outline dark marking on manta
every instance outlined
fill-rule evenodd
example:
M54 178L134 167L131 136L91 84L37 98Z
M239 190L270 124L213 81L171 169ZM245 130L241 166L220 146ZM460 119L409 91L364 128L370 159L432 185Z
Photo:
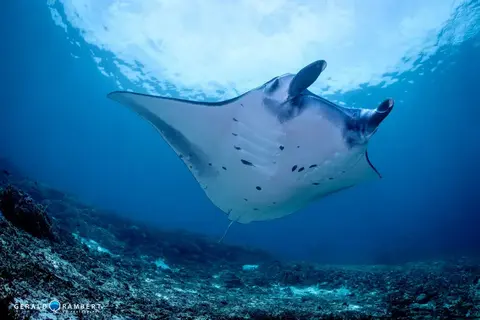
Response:
M212 163L208 163L209 166L212 166Z
M282 145L280 146L279 147L280 150L284 150L284 146Z
M244 201L248 201L248 199L246 198L244 198Z
M234 136L238 136L238 134L234 133L231 134Z
M273 202L274 206L276 203L277 202Z
M300 148L300 146L297 146L297 148Z
M241 162L245 165L252 166L256 166L254 164L246 160L242 159L241 158Z
M333 180L334 178L333 177L329 177L329 180Z
M225 170L227 170L227 168L223 166L221 167Z
M233 118L233 121L237 122L239 121L235 118Z
M254 211L258 211L258 208L253 208Z
M310 164L309 168L313 168L318 166L315 164L311 165Z
M233 147L237 150L241 150L241 148L237 146L235 146Z
M179 154L179 158L182 159L183 157L183 155L181 154Z
M263 189L259 186L256 186L256 189L260 191L261 190Z
M302 167L297 171L300 172L304 170L304 167Z
M319 183L315 182L311 184L315 185L319 185Z
M294 165L291 170L292 172L296 170L297 169L297 165Z

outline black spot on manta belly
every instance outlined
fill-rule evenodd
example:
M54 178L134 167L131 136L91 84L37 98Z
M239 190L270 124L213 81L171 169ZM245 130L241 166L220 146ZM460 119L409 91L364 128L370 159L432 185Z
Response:
M209 166L212 166L212 163L208 163Z
M224 166L221 167L225 170L226 170L228 169Z
M300 172L304 170L304 167L302 167L297 171Z
M253 208L254 211L258 211L258 208Z
M261 190L263 189L259 186L256 186L256 189L260 191Z
M311 184L315 185L319 185L319 183L315 182Z
M280 145L279 148L280 150L284 150L284 146L282 145Z
M241 150L241 148L237 146L235 146L233 147L237 150Z
M237 122L239 121L235 118L233 118L233 121Z
M254 166L254 164L249 161L242 159L241 158L241 162L245 165L250 166Z
M297 169L297 165L294 165L291 170L292 172L296 170Z
M248 201L248 199L246 198L244 198L244 201Z
M313 168L318 166L315 164L311 165L310 164L309 168Z
M232 133L233 136L238 136L238 134L236 133Z

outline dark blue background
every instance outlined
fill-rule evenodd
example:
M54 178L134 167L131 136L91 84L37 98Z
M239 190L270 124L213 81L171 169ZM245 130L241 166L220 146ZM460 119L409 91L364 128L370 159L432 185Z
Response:
M324 199L293 215L274 221L232 226L225 242L260 246L289 257L335 263L392 263L407 260L480 252L479 168L480 160L480 106L478 95L480 84L480 35L476 34L469 40L459 44L445 46L415 71L396 75L400 81L386 88L371 87L339 97L348 104L355 101L357 106L374 107L383 99L390 96L396 99L396 107L370 143L369 157L385 178L377 182L366 183ZM55 26L43 1L16 0L7 2L2 9L0 23L2 31L0 105L0 156L11 159L30 176L65 191L72 192L87 202L169 228L180 227L220 237L228 224L226 216L211 204L183 164L149 125L126 109L105 98L106 93L117 89L114 82L100 73L91 56L90 49L108 59L111 54L91 47L70 29L70 36L81 43L81 47L72 45L61 28ZM435 71L431 71L440 59L444 61Z

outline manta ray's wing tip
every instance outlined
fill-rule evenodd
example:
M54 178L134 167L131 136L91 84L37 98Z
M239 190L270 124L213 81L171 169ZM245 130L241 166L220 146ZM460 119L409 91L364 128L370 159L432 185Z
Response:
M113 100L117 100L115 99L120 95L124 93L123 91L111 91L113 92L109 92L106 96L108 98Z

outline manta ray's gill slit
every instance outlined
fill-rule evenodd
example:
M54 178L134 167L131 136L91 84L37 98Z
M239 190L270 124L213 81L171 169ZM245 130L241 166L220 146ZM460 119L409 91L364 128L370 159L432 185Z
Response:
M265 130L265 124L261 123L253 123L237 122L238 126L238 130L240 130L241 136L247 141L251 144L259 146L264 149L267 150L271 148L277 148L279 139L285 136L285 134L283 131L269 130Z
M311 165L310 164L309 168L314 168L318 166L315 164Z
M242 153L242 158L248 158L250 162L254 163L256 168L262 168L267 171L272 170L271 164L274 159L277 155L273 153L273 149L266 147L264 147L261 143L257 143L248 139L241 135L239 135L235 145L241 146L241 150L238 151Z
M241 161L244 165L251 166L255 167L255 165L249 161L242 159L241 160Z
M297 165L294 165L291 170L293 172L297 169Z
M302 172L304 169L304 167L302 167L298 169L298 172Z

